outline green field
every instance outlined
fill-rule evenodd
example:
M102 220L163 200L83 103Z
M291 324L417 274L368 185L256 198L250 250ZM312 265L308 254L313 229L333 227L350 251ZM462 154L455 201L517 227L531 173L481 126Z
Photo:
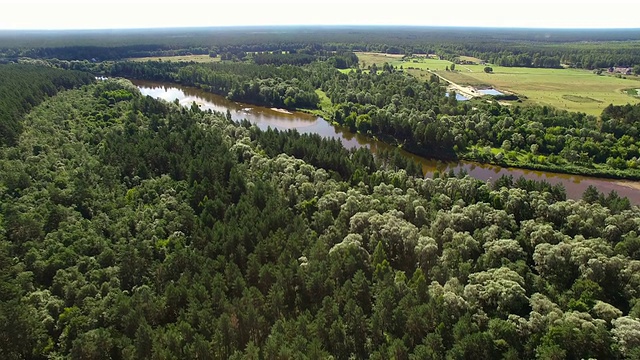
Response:
M428 70L434 71L441 76L457 84L478 87L493 87L499 90L511 92L526 97L530 102L554 106L566 110L583 112L594 115L600 115L603 109L610 104L620 105L640 102L640 98L633 96L635 92L628 89L638 89L640 85L640 77L627 75L627 79L604 75L599 76L588 70L574 69L550 69L491 66L494 73L488 74L484 72L485 65L463 65L457 64L454 72L446 71L446 67L450 67L452 63L448 61L419 57L403 60L402 56L373 53L357 53L358 57L368 66L374 63L380 66L385 62L398 67L402 66L408 73L423 79L427 79L431 76Z
M411 68L425 70L445 71L447 67L449 67L453 64L449 61L445 60L431 59L428 58L424 59L410 59L406 61L401 61L397 63L392 64L399 67L402 66L407 69Z
M403 55L384 54L380 53L360 52L356 52L361 67L366 68L371 65L376 64L380 67L386 62L394 65L403 63L402 59Z
M469 56L459 56L459 59L462 61L466 61L471 62L477 64L481 63L482 61L481 59Z
M577 69L547 69L492 66L493 70L492 74L484 73L484 65L459 65L455 68L460 75L454 75L450 72L439 72L439 74L448 79L465 84L459 77L465 77L474 79L468 83L475 86L477 83L488 84L500 90L506 90L526 97L533 102L545 104L572 111L579 111L595 115L599 115L605 107L611 104L622 105L628 103L638 103L640 99L629 96L626 90L630 88L637 88L640 84L637 77L631 75L626 79L609 76L599 76L590 71Z
M147 61L159 61L157 60L166 61L183 62L187 62L191 61L201 63L219 62L222 60L219 56L214 58L207 55L184 55L182 56L172 56L150 57L129 58L126 60L132 61L136 61L140 62Z
M599 100L587 97L572 95L563 95L562 98L569 101L580 103L587 103L594 102L601 103L601 101Z
M495 87L492 83L488 81L484 81L461 71L448 71L439 70L434 72L438 73L437 74L457 84L462 85L466 85L476 87L478 88Z
M320 100L319 109L299 109L312 114L323 117L328 119L333 117L333 108L331 100L327 96L325 92L320 89L316 89L315 91L318 96Z
M403 59L403 55L398 55L364 52L356 52L360 62L360 65L366 68L375 63L378 67L382 67L385 62L397 67L421 69L424 70L444 70L452 64L450 61L434 59L423 56L418 56L404 60Z
M587 70L573 69L548 69L492 66L494 73L488 74L484 72L484 65L456 65L456 71L445 71L453 64L449 61L418 56L404 60L402 55L362 52L356 53L361 64L365 69L375 63L379 68L385 63L404 69L410 74L426 80L431 76L430 70L457 84L478 87L494 87L499 90L511 92L523 96L533 103L544 104L572 111L579 111L598 116L605 107L612 103L618 105L640 102L636 89L640 87L640 82L638 76L629 76L625 79L606 75L598 76ZM207 55L187 55L181 56L129 58L133 61L148 61L152 60L173 61L218 62L220 57L212 58ZM344 68L343 72L348 72L353 70Z

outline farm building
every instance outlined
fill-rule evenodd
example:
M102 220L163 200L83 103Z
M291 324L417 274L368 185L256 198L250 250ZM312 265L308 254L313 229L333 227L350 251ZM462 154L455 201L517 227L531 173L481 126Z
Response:
M618 73L626 75L631 75L632 73L632 68L626 67L612 67L607 70L611 73Z

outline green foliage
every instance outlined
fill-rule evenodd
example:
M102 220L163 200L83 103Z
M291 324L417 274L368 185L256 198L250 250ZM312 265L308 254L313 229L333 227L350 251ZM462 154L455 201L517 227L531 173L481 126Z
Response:
M442 58L453 61L463 55L470 56L503 66L548 67L558 68L562 63L578 68L590 69L637 65L640 61L637 50L639 36L637 29L593 29L587 30L553 29L499 29L416 27L377 27L306 27L258 28L249 32L242 28L205 28L107 31L98 31L89 33L68 31L42 33L7 31L0 33L0 57L14 59L22 57L91 61L102 60L117 60L134 57L151 57L219 54L223 60L234 60L245 59L247 55L266 52L277 54L293 52L329 58L335 54L337 61L347 51L367 51L394 54L437 54Z
M496 358L633 358L637 353L637 309L640 266L637 259L637 226L640 210L613 196L588 194L587 201L565 200L562 187L504 177L493 186L466 176L425 179L394 152L375 158L366 149L346 151L335 141L294 132L262 131L246 123L234 124L221 113L208 112L142 97L130 83L122 80L104 80L80 90L63 91L33 108L25 118L25 130L16 146L0 148L0 357L9 359L30 358L338 358L473 359Z
M354 67L358 65L359 60L356 54L352 52L343 52L333 55L326 61L334 67L340 69L345 69Z
M436 76L425 83L385 63L380 72L374 63L369 72L358 70L345 74L330 66L331 61L314 63L303 67L286 65L278 66L243 63L220 63L204 64L151 61L147 62L116 62L108 71L110 75L178 82L200 87L208 91L226 96L234 100L275 107L317 109L320 102L317 90L327 95L329 105L323 107L323 116L354 131L375 136L419 155L447 159L462 158L479 162L571 173L633 179L640 179L640 141L632 124L637 115L634 106L619 107L609 106L602 113L602 123L592 116L555 109L547 106L503 106L498 102L487 103L456 100L455 93L447 93ZM504 152L491 152L500 147ZM278 58L287 54L275 54Z
M108 100L112 104L122 101L130 100L133 98L133 94L130 91L122 89L118 89L120 90L107 91L102 94L103 97Z
M118 62L112 65L108 74L115 76L121 76L139 79L180 82L186 85L196 86L213 93L225 96L232 100L245 102L272 107L283 107L291 109L300 108L317 109L320 100L315 92L316 87L311 84L309 71L296 66L285 65L277 67L272 65L262 65L243 63L215 63L205 64L151 61L147 62Z
M90 83L94 80L90 74L70 71L65 71L48 67L17 64L0 65L0 145L14 144L22 130L21 118L47 97L54 95L57 91Z
M267 53L261 52L252 56L252 59L255 64L262 65L274 65L278 66L283 65L295 65L299 66L308 64L318 59L317 56L301 53L281 53L283 52Z
M394 144L402 144L408 151L424 156L442 158L463 158L481 162L573 173L636 179L640 177L640 142L633 124L638 117L637 110L640 106L609 106L602 113L602 122L591 116L559 110L545 106L502 106L496 102L489 104L457 101L454 93L448 93L434 77L428 82L422 82L385 64L381 73L355 71L348 74L336 73L322 82L322 89L330 99L335 109L332 120L355 131L372 134ZM490 150L498 148L505 151L495 153Z

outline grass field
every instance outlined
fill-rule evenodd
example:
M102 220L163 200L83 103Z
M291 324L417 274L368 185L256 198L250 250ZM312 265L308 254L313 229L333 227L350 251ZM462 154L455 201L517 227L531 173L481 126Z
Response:
M442 76L455 82L476 86L480 84L490 85L500 90L506 90L526 97L533 102L545 104L572 111L579 111L594 115L599 115L605 107L611 104L622 105L628 103L639 103L640 99L631 96L625 91L630 88L637 88L640 84L637 77L629 77L625 79L608 76L597 76L590 71L578 69L542 69L492 66L494 72L490 74L484 73L484 65L458 65L455 73L447 72L438 72Z
M318 96L320 100L318 109L311 109L299 108L298 110L318 116L322 117L328 120L333 118L334 112L333 106L330 98L320 89L316 89L315 92Z
M318 96L320 100L320 101L319 105L321 110L329 114L332 110L332 104L331 99L329 99L325 92L319 89L314 90Z
M428 79L431 75L428 71L433 71L445 78L457 84L478 87L492 87L526 97L529 102L548 105L572 111L578 111L594 115L600 115L603 109L610 104L621 105L640 102L640 97L634 96L640 87L640 78L636 76L629 76L625 79L605 75L599 76L587 70L577 69L548 69L492 66L494 73L488 74L484 72L485 65L466 65L456 64L455 72L445 71L446 67L450 67L452 63L448 61L419 57L404 61L401 55L394 55L374 53L357 53L358 57L363 61L366 67L376 63L379 67L386 62L398 67L402 66L409 73L419 78Z
M628 75L626 79L606 75L600 76L594 74L590 71L578 69L547 69L492 66L494 73L488 74L484 72L484 65L463 65L457 64L455 72L445 71L446 67L452 65L450 61L425 58L416 58L403 61L402 56L371 53L357 53L358 57L365 61L366 67L376 62L380 67L385 61L396 67L403 66L410 74L426 80L432 75L426 70L434 71L443 77L457 84L478 87L494 87L499 90L504 90L526 97L529 102L548 105L572 111L578 111L599 116L603 109L610 104L622 105L628 103L640 103L640 97L634 95L640 87L640 78Z
M473 63L478 64L482 62L482 60L474 57L466 56L461 56L459 57L461 61L468 61Z
M411 59L403 60L403 55L388 54L364 52L356 52L360 62L360 65L366 68L375 63L380 69L385 62L397 67L422 69L423 70L444 70L453 63L445 60L434 59L423 57L418 57Z
M153 57L129 58L126 60L133 61L143 62L146 61L156 61L160 60L164 61L185 62L193 61L194 62L202 63L221 62L220 56L213 58L208 55L185 55L183 56L175 56Z
M482 80L472 76L470 74L460 71L449 72L440 70L435 73L455 83L460 85L464 85L473 86L478 88L495 87L491 82Z
M360 52L356 52L361 67L366 68L371 65L376 64L379 68L386 62L394 65L403 63L402 59L403 55L387 54L380 53Z
M412 68L425 70L440 71L445 71L447 67L449 67L453 64L449 61L445 60L431 59L428 58L424 59L410 59L407 61L400 61L398 64L394 63L393 65L398 67L403 66L403 68Z
M569 101L580 103L585 103L596 102L601 103L601 101L599 100L587 97L572 95L562 95L562 98Z

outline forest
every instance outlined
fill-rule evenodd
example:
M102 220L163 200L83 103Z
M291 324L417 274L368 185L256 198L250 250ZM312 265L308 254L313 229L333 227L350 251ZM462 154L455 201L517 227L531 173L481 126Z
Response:
M306 70L297 66L285 65L281 66L239 63L223 63L199 64L153 61L144 63L130 62L116 62L111 68L109 75L141 79L178 82L197 87L216 94L226 96L231 100L248 102L253 104L293 109L298 108L317 108L319 101L318 96L315 92L315 87L308 81L309 77Z
M608 106L599 118L582 113L572 112L541 105L513 106L500 105L497 101L457 101L454 93L448 93L440 79L434 75L425 82L386 63L381 66L372 63L369 71L356 70L346 73L338 71L329 59L301 66L281 65L259 65L247 62L201 64L185 62L114 62L100 70L106 75L139 79L174 82L195 86L230 99L254 104L306 110L319 109L324 119L349 127L351 131L373 136L424 157L446 159L464 159L500 165L615 178L640 179L640 139L637 127L639 105ZM324 94L330 104L321 106L317 90Z
M640 34L639 29L519 29L391 26L279 27L261 27L132 30L117 30L106 32L100 30L35 32L0 31L0 62L16 60L21 57L70 60L84 60L95 61L118 60L134 57L149 57L212 53L241 55L259 52L289 52L304 49L308 55L320 55L328 51L368 51L395 54L436 54L441 57L453 61L460 56L473 56L501 66L547 67L556 68L565 65L576 68L593 69L617 66L630 67L640 64L640 56L637 51ZM307 57L299 56L298 62Z
M47 96L23 112L14 142L0 146L0 358L5 359L327 359L636 359L640 357L640 209L614 193L602 194L591 187L580 200L567 200L562 186L506 177L489 184L458 173L424 178L414 164L391 152L375 157L367 150L344 150L337 141L289 131L261 130L246 122L234 123L223 114L143 97L127 79L106 79ZM341 75L329 65L291 71L301 87L322 85L336 107L336 118L355 116L355 126L411 138L415 130L439 122L436 144L463 146L453 132L459 119L478 116L488 123L461 135L469 147L477 143L473 133L487 137L482 144L511 140L516 127L529 131L521 146L533 135L540 151L553 153L552 127L566 127L566 135L595 138L588 118L544 108L513 110L489 107L476 113L446 95L436 81L420 83L391 68L378 72ZM609 107L601 125L616 140L631 136L636 107ZM190 64L176 70L185 79L216 75L213 67ZM245 80L221 69L233 88ZM287 85L295 84L294 77L270 68ZM402 123L385 114L407 113ZM571 126L586 123L584 135ZM176 75L173 68L154 76Z
M14 144L21 130L21 118L46 97L54 95L57 91L91 83L94 77L85 72L65 71L45 67L13 64L13 65L0 66L0 146L4 144Z

